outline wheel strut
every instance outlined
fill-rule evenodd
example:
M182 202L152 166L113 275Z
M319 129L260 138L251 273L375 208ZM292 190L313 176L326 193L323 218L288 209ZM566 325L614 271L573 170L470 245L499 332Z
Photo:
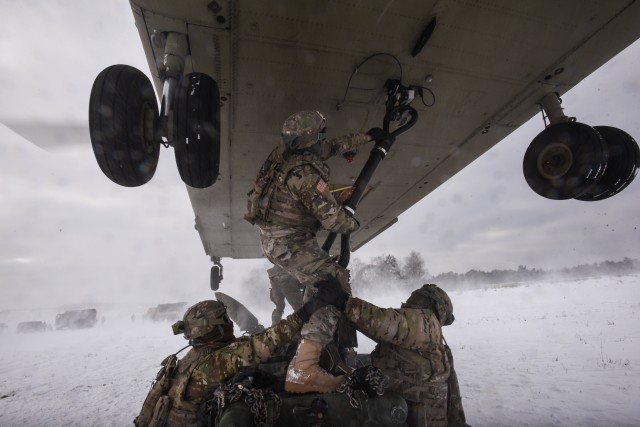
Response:
M160 47L164 47L164 54L163 61L159 68L160 77L163 82L163 87L160 116L160 129L158 129L164 143L168 145L172 145L172 137L171 121L168 116L174 107L175 94L181 78L184 72L185 59L188 53L187 35L175 32L168 33L163 33L163 37L157 36L153 38L154 43Z

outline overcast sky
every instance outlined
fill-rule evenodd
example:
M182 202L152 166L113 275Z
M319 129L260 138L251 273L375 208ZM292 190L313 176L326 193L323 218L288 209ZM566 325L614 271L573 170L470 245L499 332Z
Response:
M126 299L156 303L167 299L208 298L209 263L193 225L193 213L172 156L164 149L156 175L148 185L133 189L118 187L103 176L96 163L89 143L67 145L45 151L27 142L7 128L0 125L0 309L95 302L114 302ZM520 171L526 147L544 125L538 115L399 218L399 222L352 256L364 260L388 252L402 259L413 249L422 254L431 273L480 269L529 267L552 268L631 257L640 259L640 184L635 182L621 194L599 203L547 200L530 191ZM1 19L0 32L0 122L86 123L88 99L93 79L105 67L120 62L148 71L128 1L0 1ZM565 112L586 124L616 126L640 138L640 74L640 43L635 43L563 97ZM249 270L266 266L266 261L225 261L225 278L221 291L247 280ZM384 173L384 163L377 172Z

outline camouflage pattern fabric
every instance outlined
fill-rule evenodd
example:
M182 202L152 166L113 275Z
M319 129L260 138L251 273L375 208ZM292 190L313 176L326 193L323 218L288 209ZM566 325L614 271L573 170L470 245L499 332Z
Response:
M293 148L299 149L308 147L312 145L317 141L326 121L323 115L317 111L309 110L303 110L293 114L286 119L283 125L281 136L284 143Z
M435 313L429 309L401 308L403 309L381 308L358 298L350 298L344 312L346 318L354 324L357 330L378 343L371 355L372 365L381 369L390 379L390 388L401 394L407 401L409 408L408 426L466 426L461 399L451 402L457 405L456 420L448 420L448 407L449 379L452 373L452 366L446 351L440 323ZM457 392L459 398L459 388Z
M357 222L348 216L330 192L329 177L329 168L323 161L333 156L348 151L356 151L358 147L370 139L366 134L357 134L319 142L317 152L313 153L309 151L295 152L285 150L280 146L275 148L268 158L269 162L277 162L280 169L286 172L282 182L276 182L266 221L259 225L262 235L267 238L278 239L292 235L300 239L312 239L320 229L342 233L353 232L357 227ZM261 173L267 173L261 168ZM258 176L257 181L262 177Z
M289 274L281 267L275 265L267 271L271 285L270 292L270 299L275 305L272 315L272 325L281 320L285 307L285 299L293 309L295 311L301 308L303 304L303 298L304 286L294 277Z
M300 152L286 151L279 145L269 157L269 161L282 158L279 168L286 171L281 182L276 182L269 204L266 220L258 223L261 231L261 241L263 252L271 262L283 268L309 289L315 282L330 276L336 276L345 290L350 294L349 277L348 271L337 263L335 258L324 252L318 244L316 234L321 229L342 233L349 233L358 229L358 223L346 213L330 192L329 169L323 160L348 151L357 151L358 147L371 140L367 134L352 134L330 140L323 140L315 146L315 150L307 150ZM307 328L307 332L320 336L326 329L326 325L318 325ZM340 316L328 310L321 310L324 315ZM327 337L320 342L328 342L331 337ZM335 318L329 323L338 323ZM257 181L262 180L259 175Z
M221 384L232 376L241 368L247 366L256 366L270 357L284 353L288 345L300 332L302 325L301 319L294 313L262 333L239 339L220 348L218 343L191 349L178 363L175 374L173 375L167 395L157 403L167 408L165 417L155 417L151 424L141 423L139 417L137 426L148 426L162 425L182 427L204 425L198 418L197 413L202 403L211 398L213 391Z
M333 257L324 252L315 239L297 239L293 237L276 239L263 236L261 241L263 250L269 259L287 271L305 286L305 294L307 288L329 276L337 277L344 289L350 293L349 278L348 270L340 266ZM304 296L304 302L308 301L308 297Z
M466 422L466 418L462 404L462 399L459 385L456 372L454 366L454 361L452 353L448 345L445 345L445 349L450 362L451 373L448 382L447 415L449 425L457 427L469 427Z
M307 323L304 324L301 331L301 337L312 341L319 342L324 347L332 341L340 318L342 314L335 306L325 306L315 311Z

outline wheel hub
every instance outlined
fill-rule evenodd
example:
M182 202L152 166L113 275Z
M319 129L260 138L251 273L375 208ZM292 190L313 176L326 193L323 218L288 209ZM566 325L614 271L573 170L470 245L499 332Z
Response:
M543 149L538 157L537 166L538 172L547 179L555 179L560 177L567 173L573 164L573 156L571 150L566 145L558 143L552 143Z

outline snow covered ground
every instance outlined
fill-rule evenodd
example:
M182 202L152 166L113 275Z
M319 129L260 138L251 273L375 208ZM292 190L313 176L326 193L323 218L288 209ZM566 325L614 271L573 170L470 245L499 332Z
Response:
M468 420L473 426L638 426L640 422L640 275L559 282L533 283L519 287L452 292L456 322L445 330L445 335L453 350ZM17 320L52 320L56 310L0 312L0 321L9 324L0 334L0 426L128 426L137 413L163 358L186 344L183 338L172 336L169 324L148 324L140 321L141 307L103 307L105 323L89 330L74 330L27 334L15 334ZM407 296L398 294L381 296L362 295L383 307L397 306ZM264 304L252 308L265 325L270 317L271 306ZM370 351L373 343L361 338L360 351ZM131 313L138 313L135 321L131 320Z

